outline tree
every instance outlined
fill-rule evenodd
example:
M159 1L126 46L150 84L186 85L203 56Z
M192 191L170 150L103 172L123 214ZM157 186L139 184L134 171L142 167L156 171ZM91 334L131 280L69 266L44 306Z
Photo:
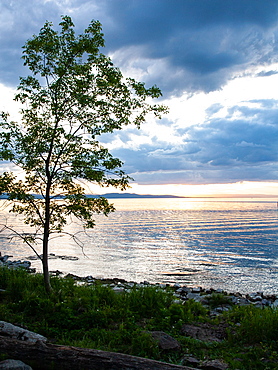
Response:
M139 128L150 112L159 117L167 109L162 105L151 104L150 99L162 96L160 90L155 86L147 89L144 84L123 76L119 69L115 67L109 58L100 52L100 48L105 46L100 22L93 20L81 35L76 36L73 23L70 17L62 16L60 33L54 30L52 23L46 22L38 35L27 41L23 49L24 65L28 66L32 75L21 79L15 99L25 105L21 112L21 123L10 121L7 114L2 112L0 122L0 160L12 163L24 171L24 180L17 177L15 172L5 172L0 177L0 194L7 194L9 200L13 202L12 212L24 215L25 223L35 228L33 234L20 235L39 257L37 246L42 245L42 260L45 287L49 293L51 289L49 276L48 263L49 238L52 233L62 233L68 216L72 215L81 221L86 229L94 226L93 214L100 213L107 215L114 209L105 198L88 198L79 180L104 186L113 186L122 190L126 188L130 179L121 168L123 164L119 159L115 158L99 142L100 135L122 129L125 125L134 124Z

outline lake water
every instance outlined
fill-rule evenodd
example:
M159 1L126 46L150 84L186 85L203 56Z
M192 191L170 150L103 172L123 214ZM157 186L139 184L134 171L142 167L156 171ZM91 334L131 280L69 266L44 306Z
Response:
M84 246L84 255L80 247L70 237L61 237L52 240L50 252L58 255L77 256L79 260L73 261L57 259L50 259L50 269L73 273L82 276L91 275L95 277L115 277L139 282L146 280L150 282L172 283L177 282L185 285L220 288L234 292L238 291L243 293L261 291L278 294L278 215L276 199L215 199L161 198L159 199L112 199L117 211L107 217L97 214L95 228L78 235ZM9 234L0 232L1 254L11 254L16 258L24 259L32 254L30 249L15 239L6 240ZM18 216L8 215L8 222L19 231L27 231L26 227ZM81 226L73 221L68 227L67 231L74 233L81 231ZM7 213L2 206L1 223L5 221ZM41 270L40 261L34 261L31 265Z

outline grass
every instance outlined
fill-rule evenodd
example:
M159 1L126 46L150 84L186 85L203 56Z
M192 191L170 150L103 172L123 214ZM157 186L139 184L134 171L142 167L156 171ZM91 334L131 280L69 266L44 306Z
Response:
M0 293L0 319L29 329L45 336L53 343L125 353L177 364L181 364L186 355L194 356L200 360L220 358L229 364L229 369L277 369L278 357L278 311L270 308L260 309L253 306L240 307L235 306L229 311L214 319L210 318L208 308L192 300L187 301L183 304L173 303L175 299L170 288L163 290L156 286L134 287L124 293L116 293L109 287L99 283L89 286L79 286L71 279L51 278L53 293L48 297L43 286L43 277L39 274L30 275L23 270L12 270L0 267L0 289L5 290ZM181 334L183 324L205 322L219 325L226 324L228 333L227 339L219 343L196 340ZM161 330L178 340L181 345L181 351L162 351L149 333L155 330ZM209 303L211 307L226 303L227 297L220 295L213 295Z

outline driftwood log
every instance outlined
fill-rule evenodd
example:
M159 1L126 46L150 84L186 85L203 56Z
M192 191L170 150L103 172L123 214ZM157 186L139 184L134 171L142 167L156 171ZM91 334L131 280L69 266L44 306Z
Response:
M6 337L0 336L0 354L5 354L14 359L23 361L31 366L35 370L52 370L56 369L63 370L111 370L177 370L195 370L189 367L169 364L147 359L118 353L67 346L55 345L41 342L31 343Z

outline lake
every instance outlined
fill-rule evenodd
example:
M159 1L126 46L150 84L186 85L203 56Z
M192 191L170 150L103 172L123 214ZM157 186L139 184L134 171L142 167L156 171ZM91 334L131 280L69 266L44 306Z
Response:
M110 199L118 210L107 217L97 214L95 228L82 233L82 227L73 220L67 228L67 232L76 233L83 244L83 254L81 248L68 236L52 239L50 252L60 256L76 256L80 259L75 261L50 258L50 270L58 270L84 276L120 278L139 282L144 281L166 283L179 283L184 285L220 288L228 291L245 293L256 291L262 291L268 294L278 293L278 247L278 215L276 199L227 199L175 198L143 199ZM31 250L16 239L7 239L8 233L3 231L0 235L2 254L11 254L16 259L25 259L31 255ZM11 215L3 208L0 215L2 224L8 218L8 222L19 231L28 230L19 216ZM32 265L41 271L40 261L32 261Z

